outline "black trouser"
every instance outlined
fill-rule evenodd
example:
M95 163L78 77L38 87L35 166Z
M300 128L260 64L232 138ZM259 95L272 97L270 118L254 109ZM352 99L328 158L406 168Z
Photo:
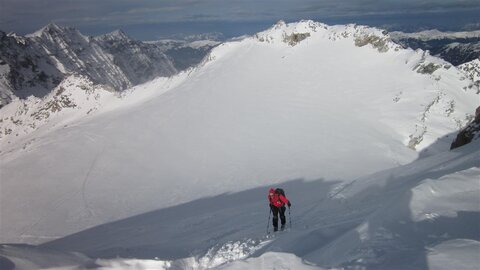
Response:
M278 214L280 214L280 216L282 228L282 230L285 225L286 221L285 213L286 209L285 206L277 207L273 205L270 205L271 210L273 215L273 220L272 218L273 226L275 231L278 230Z

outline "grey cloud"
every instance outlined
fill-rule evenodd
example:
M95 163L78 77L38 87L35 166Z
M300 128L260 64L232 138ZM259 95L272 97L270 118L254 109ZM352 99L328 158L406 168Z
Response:
M168 0L159 1L151 0L84 0L80 1L76 0L46 0L42 1L34 0L0 0L0 29L11 28L30 28L34 25L38 28L51 21L59 22L63 22L67 24L86 24L105 23L118 25L145 22L153 19L154 21L171 20L181 17L183 13L201 2L200 0L184 0L180 1Z
M420 13L429 12L445 12L454 10L465 9L480 8L480 1L476 0L427 0L423 1L413 0L385 0L381 1L377 0L352 0L348 1L305 1L306 4L296 9L296 12L306 15L329 16L346 16L361 15L384 14Z
M0 30L26 32L36 30L51 21L74 26L94 26L98 24L120 27L148 23L170 23L223 21L234 22L275 21L279 19L293 20L340 16L347 16L379 14L394 14L424 12L439 12L457 9L465 9L480 8L480 1L476 0L374 0L259 0L41 0L0 0Z

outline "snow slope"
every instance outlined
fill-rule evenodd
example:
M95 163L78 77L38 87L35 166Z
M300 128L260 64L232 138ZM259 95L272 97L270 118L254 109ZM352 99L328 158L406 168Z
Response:
M1 207L0 242L9 242L37 244L52 241L47 246L81 251L93 257L124 255L184 263L194 255L192 264L199 262L195 256L224 250L238 242L248 244L246 253L239 257L264 255L269 261L290 256L276 253L270 256L266 251L294 253L298 257L325 267L347 264L362 264L359 258L368 258L367 264L378 265L384 263L375 251L387 243L388 234L381 235L383 218L380 214L389 213L385 205L393 205L406 213L406 192L420 180L437 177L431 170L438 168L446 175L459 171L463 180L479 174L477 169L470 169L478 158L478 145L468 151L432 155L447 150L452 139L444 137L469 121L479 100L477 90L467 87L472 84L458 69L421 51L405 50L394 43L380 30L354 25L332 26L307 21L288 25L281 23L253 37L226 43L215 48L202 66L171 79L150 82L129 93L125 99L105 104L106 111L52 132L33 132L23 139L2 149L0 164L1 177L0 202ZM301 229L272 242L261 237L266 226L265 192L267 187L279 183L286 187L295 207L295 228ZM420 149L427 158L404 168L363 178L359 177L412 162L418 157ZM418 211L419 219L406 223L406 230L417 225L424 212ZM441 253L456 243L445 243L437 248ZM422 245L408 246L407 246L417 254ZM403 248L394 243L391 255ZM386 216L384 220L395 222L396 216ZM90 228L85 233L63 237ZM380 232L380 242L371 237ZM413 209L421 209L421 199ZM387 227L391 231L398 233L396 227ZM460 211L472 211L460 205ZM398 202L392 194L402 196ZM252 265L261 263L253 258Z
M288 232L265 236L267 210L265 204L265 187L211 197L102 225L34 248L6 245L0 246L0 257L21 269L30 269L24 265L36 265L39 269L56 266L61 269L279 269L476 269L479 264L480 240L478 232L480 223L480 141L405 165L342 183L329 183L322 180L314 181L293 181L282 184L293 204L289 217L293 223ZM84 255L67 253L74 250L90 255L90 259Z

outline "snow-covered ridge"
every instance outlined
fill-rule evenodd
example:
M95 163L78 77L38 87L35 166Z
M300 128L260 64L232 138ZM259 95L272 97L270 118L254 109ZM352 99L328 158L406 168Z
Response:
M280 21L271 28L255 35L255 38L263 42L275 43L276 42L282 42L291 46L294 46L304 40L311 38L327 38L333 41L341 39L352 39L355 43L356 46L361 47L369 44L375 47L381 52L385 52L391 49L399 50L400 46L391 41L387 32L383 30L371 27L353 24L343 25L329 26L325 24L308 20L295 23L286 24L285 22Z
M328 40L334 46L340 42L349 42L357 47L369 47L381 53L392 53L397 54L399 58L404 58L405 64L414 72L428 76L435 81L435 89L423 105L425 109L420 112L405 142L411 149L421 150L440 137L432 134L433 126L438 125L445 126L445 120L433 120L438 124L428 124L434 119L432 115L441 113L452 125L449 132L454 132L464 126L473 119L472 109L459 114L457 109L458 103L456 91L462 90L462 92L478 93L478 87L472 79L474 77L467 77L471 80L465 80L463 73L444 60L430 55L428 51L405 49L391 40L390 35L386 31L372 27L355 25L343 25L329 26L318 22L308 21L287 24L281 20L270 28L251 37L247 37L231 43L212 51L210 55L206 60L214 60L221 57L231 48L242 47L241 43L257 41L275 46L293 47L298 44L307 43L303 46L314 47ZM405 91L400 91L392 98L395 103L399 102ZM457 90L453 90L450 80L456 80ZM446 148L451 139L446 139L442 143ZM477 95L474 99L478 99Z

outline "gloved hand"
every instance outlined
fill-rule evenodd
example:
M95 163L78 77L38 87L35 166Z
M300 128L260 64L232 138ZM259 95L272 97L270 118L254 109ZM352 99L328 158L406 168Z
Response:
M291 205L290 200L287 204L290 209Z

